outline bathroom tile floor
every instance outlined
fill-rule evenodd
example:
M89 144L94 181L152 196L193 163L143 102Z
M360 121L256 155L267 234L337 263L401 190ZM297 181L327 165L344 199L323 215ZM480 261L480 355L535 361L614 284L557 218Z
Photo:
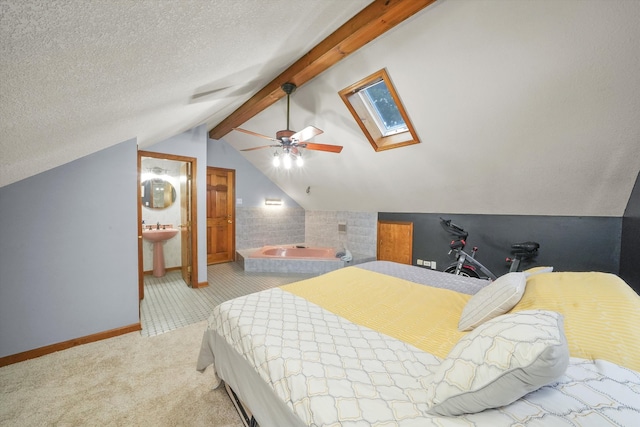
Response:
M183 280L180 271L170 271L164 277L158 278L151 275L145 275L144 282L144 298L141 303L142 336L154 336L207 319L213 308L224 301L240 296L305 279L315 276L313 274L291 273L267 273L245 272L239 264L235 262L209 265L207 269L207 275L208 287L193 289L187 286Z

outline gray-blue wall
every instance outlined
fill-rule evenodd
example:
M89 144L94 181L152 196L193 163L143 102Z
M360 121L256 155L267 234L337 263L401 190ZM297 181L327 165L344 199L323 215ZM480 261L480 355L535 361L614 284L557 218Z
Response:
M139 323L138 299L137 238L137 149L135 140L130 140L51 170L1 188L0 195L0 357L11 355L61 342Z
M242 199L242 204L237 204L237 208L263 207L265 198L279 198L283 200L283 206L292 208L300 206L292 199L279 187L257 169L236 150L223 140L209 140L207 152L207 166L231 169L236 170L236 199Z

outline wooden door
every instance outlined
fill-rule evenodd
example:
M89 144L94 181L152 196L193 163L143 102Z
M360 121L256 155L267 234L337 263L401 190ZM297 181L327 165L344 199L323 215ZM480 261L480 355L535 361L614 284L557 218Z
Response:
M235 170L207 167L207 264L219 263L233 261L235 257Z
M378 221L377 238L377 259L396 262L411 265L412 261L413 229L413 222L407 222L383 221Z
M180 234L181 238L181 272L183 279L188 286L194 287L192 271L192 178L191 163L187 162L181 166L180 171L181 180L180 181L180 208L181 222L180 226L181 230Z

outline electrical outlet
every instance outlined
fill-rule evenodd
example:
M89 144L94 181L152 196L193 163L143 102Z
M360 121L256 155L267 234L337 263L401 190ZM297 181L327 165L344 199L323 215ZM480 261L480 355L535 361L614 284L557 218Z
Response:
M417 265L422 266L423 264L423 260L421 259L417 259Z
M436 268L436 261L431 261L431 269L435 270Z
M429 267L431 266L431 262L429 261L423 261L423 266L425 267Z

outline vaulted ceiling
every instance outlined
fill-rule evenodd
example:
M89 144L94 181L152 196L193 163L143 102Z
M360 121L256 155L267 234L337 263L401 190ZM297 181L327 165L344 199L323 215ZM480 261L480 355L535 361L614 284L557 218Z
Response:
M310 124L325 130L314 142L344 145L342 154L307 151L304 169L277 170L272 167L270 150L242 151L242 155L306 209L462 213L621 216L640 169L640 15L640 2L617 0L512 1L502 0L441 0L425 8L317 75L303 78L291 99L291 128L299 130ZM136 136L142 148L203 123L211 130L212 144L227 144L239 150L265 144L265 140L229 129L237 126L271 136L286 126L286 103L277 90L282 79L294 80L297 61L372 2L363 0L177 1L50 2L17 0L0 3L0 96L1 186ZM338 91L382 68L386 68L419 135L421 144L375 153L338 96ZM243 110L261 102L260 108L247 112Z
M371 2L367 0L268 0L114 0L93 2L82 0L9 0L0 2L0 104L1 182L2 186L132 138L143 148L204 123L212 128L279 74Z

